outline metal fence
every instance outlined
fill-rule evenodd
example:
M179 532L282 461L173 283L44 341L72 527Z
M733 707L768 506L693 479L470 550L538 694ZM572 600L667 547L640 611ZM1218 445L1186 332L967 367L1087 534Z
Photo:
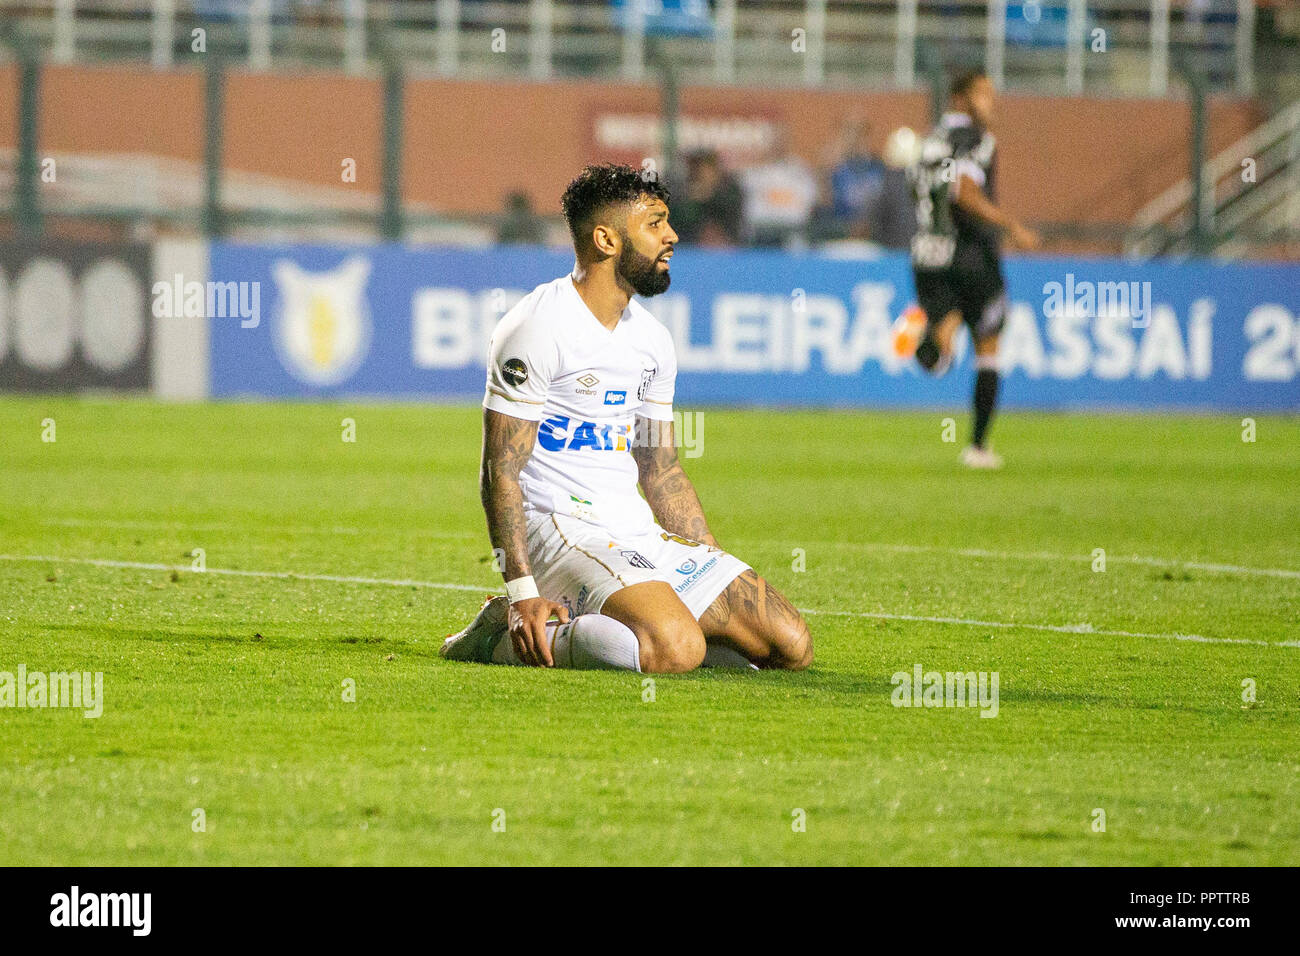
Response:
M306 64L369 73L385 56L400 56L406 69L473 78L514 76L540 79L575 77L643 79L661 62L671 62L681 82L891 88L912 88L927 82L927 73L960 66L983 66L999 86L1055 93L1166 95L1182 61L1204 74L1211 89L1255 92L1256 0L673 0L0 0L0 9L56 61L134 59L165 68L198 52L219 51L258 70Z

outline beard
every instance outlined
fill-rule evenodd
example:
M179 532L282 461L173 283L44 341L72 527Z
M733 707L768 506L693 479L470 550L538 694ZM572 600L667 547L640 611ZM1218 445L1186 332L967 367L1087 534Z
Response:
M650 258L641 254L634 249L625 236L623 246L617 264L617 272L631 287L637 295L649 298L665 292L669 287L671 278L667 270L659 273L657 266L659 260Z

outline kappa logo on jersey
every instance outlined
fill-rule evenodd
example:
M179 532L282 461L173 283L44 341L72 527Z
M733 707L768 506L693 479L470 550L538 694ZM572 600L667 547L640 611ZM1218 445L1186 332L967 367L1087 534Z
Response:
M621 550L620 555L630 564L635 567L647 569L653 569L656 567L644 556L634 550Z
M657 366L652 368L643 370L641 374L641 382L637 391L637 399L644 402L646 391L657 373Z
M519 387L527 381L528 375L527 367L523 360L516 358L510 358L502 366L502 375L506 382L515 387Z
M626 402L627 390L606 390L604 397L604 405L624 405Z
M587 421L574 423L566 416L556 416L545 420L539 425L537 439L541 447L549 451L589 449L593 450L630 451L632 438L632 425L599 424Z
M344 382L359 368L368 351L371 335L371 321L364 292L372 264L366 259L354 255L332 271L317 273L307 272L290 260L280 259L270 268L279 292L273 336L276 350L285 368L300 380L316 386L332 386Z

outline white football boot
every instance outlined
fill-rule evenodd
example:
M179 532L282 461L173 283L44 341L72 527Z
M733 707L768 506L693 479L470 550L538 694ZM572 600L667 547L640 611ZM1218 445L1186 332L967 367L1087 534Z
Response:
M963 465L972 469L991 470L1001 469L1003 462L1001 457L988 448L980 448L972 445L965 448L961 454L961 461Z
M509 602L507 596L488 596L474 618L465 629L446 638L439 652L444 659L490 663L498 642L507 633Z

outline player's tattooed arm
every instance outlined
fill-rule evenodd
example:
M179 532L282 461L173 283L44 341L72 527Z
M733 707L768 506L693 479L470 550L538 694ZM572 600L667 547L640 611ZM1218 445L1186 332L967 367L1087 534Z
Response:
M527 552L525 518L519 476L533 449L539 424L485 409L480 476L480 492L493 548L502 559L503 578L508 582L531 575ZM562 624L569 620L568 609L542 596L520 598L510 604L508 623L510 639L518 659L531 666L553 666L554 662L546 630L546 621L555 615Z
M674 425L672 421L657 421L641 418L638 422L637 434L649 436L648 440L634 442L632 452L638 467L639 480L646 499L656 520L665 530L691 540L703 542L716 547L717 543L709 529L701 504L693 484L685 472L676 452Z
M485 409L480 474L480 496L486 515L491 544L498 555L504 555L501 566L505 579L509 581L531 574L526 547L526 525L519 476L533 449L539 424Z

